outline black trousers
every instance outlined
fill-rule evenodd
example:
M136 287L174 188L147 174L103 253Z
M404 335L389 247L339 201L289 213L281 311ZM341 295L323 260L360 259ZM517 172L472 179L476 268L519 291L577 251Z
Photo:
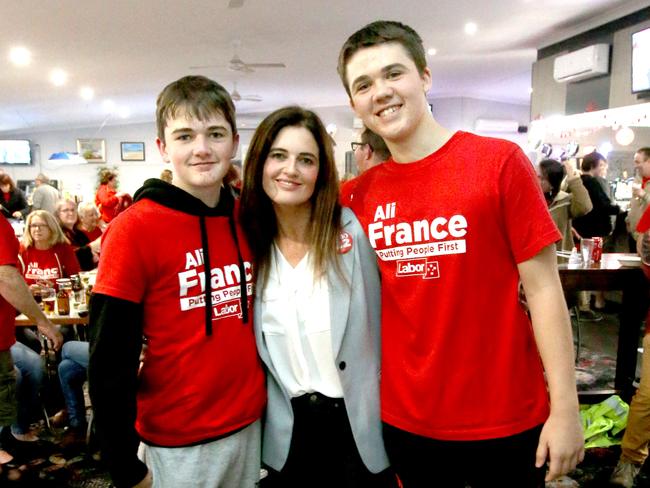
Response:
M384 423L383 429L385 444L392 467L399 477L404 488L464 488L468 485L474 488L510 487L515 488L543 488L546 468L535 468L535 456L542 425L511 437L477 441L442 441L412 434Z
M294 425L288 459L280 473L267 467L270 475L259 483L262 488L292 488L296 487L331 488L393 488L397 486L395 475L390 469L376 474L371 473L362 462L353 437L343 399L327 397L319 393L311 393L292 399Z

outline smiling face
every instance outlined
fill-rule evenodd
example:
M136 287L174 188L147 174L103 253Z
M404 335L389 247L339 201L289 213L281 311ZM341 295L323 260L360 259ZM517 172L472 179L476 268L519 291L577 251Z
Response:
M316 141L308 129L298 126L289 126L281 129L272 144L264 164L262 184L265 192L275 207L311 207L311 201L318 175L319 167L319 149Z
M99 222L99 215L95 207L90 208L78 212L79 219L82 227L86 230L90 232L94 230L98 226Z
M638 168L638 173L644 178L650 178L650 157L646 157L646 155L642 152L636 152L634 158L635 168Z
M182 114L172 119L168 119L167 124L164 130L165 137L164 141L157 139L157 144L164 161L172 163L174 170L174 185L202 200L206 205L213 206L218 202L220 185L230 166L231 159L236 153L238 142L238 136L234 135L231 127L222 114L216 113L205 120L200 120Z
M403 46L397 43L392 42L361 49L352 56L347 65L347 80L351 95L350 102L353 109L367 127L376 133L389 143L403 143L408 141L416 132L423 118L429 110L425 95L431 85L430 71L426 67L421 74Z
M57 214L60 221L66 228L72 229L77 221L77 213L75 203L66 201L60 205Z

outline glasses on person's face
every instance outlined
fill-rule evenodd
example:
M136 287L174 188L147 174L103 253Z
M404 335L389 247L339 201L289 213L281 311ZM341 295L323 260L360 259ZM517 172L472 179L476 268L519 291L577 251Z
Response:
M49 226L46 224L30 224L29 228L34 230L38 229L40 230L45 229L49 229Z
M356 149L361 148L366 145L366 143L358 142L351 142L351 147L352 151L356 151Z

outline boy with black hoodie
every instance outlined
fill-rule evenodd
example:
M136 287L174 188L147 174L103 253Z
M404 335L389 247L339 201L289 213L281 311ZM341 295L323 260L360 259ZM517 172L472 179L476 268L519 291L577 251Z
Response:
M251 321L252 274L250 254L234 216L234 198L222 184L238 145L234 105L224 87L202 76L187 76L167 86L157 98L157 144L164 161L173 164L174 178L171 185L158 179L150 179L135 193L135 204L113 221L103 236L101 259L91 307L90 391L102 453L116 486L151 486L154 478L157 486L253 487L259 478L260 418L265 402L264 376L257 357ZM147 345L142 365L138 373L143 337ZM143 443L143 463L136 455L140 439Z

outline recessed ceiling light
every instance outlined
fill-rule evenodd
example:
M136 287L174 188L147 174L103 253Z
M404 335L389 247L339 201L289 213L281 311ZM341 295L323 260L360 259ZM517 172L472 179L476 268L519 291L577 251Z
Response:
M68 74L62 69L57 68L50 71L50 81L56 86L62 86L66 83L68 78Z
M478 27L476 23L474 22L467 22L465 25L464 30L467 35L473 35L477 33Z
M24 47L15 47L10 50L9 58L12 63L17 66L25 66L30 64L31 60L31 52Z
M115 110L116 106L115 102L109 99L107 99L103 101L102 106L105 112L110 113L111 113Z
M81 98L87 101L93 100L94 96L94 91L91 87L85 86L80 89L80 94Z
M427 54L430 56L435 56L437 53L437 49L432 47L427 50Z

